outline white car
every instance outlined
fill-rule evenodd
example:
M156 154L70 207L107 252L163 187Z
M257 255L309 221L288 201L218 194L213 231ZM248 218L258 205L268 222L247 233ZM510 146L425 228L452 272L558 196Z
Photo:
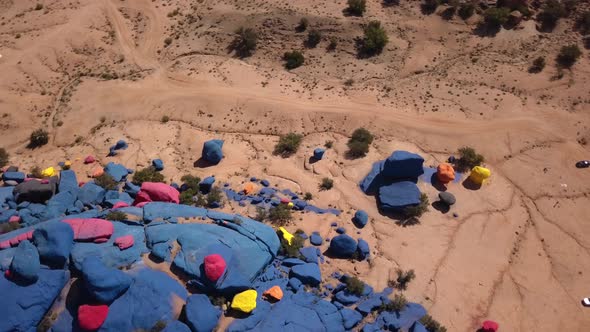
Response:
M590 298L585 298L582 300L582 304L587 307L590 307Z

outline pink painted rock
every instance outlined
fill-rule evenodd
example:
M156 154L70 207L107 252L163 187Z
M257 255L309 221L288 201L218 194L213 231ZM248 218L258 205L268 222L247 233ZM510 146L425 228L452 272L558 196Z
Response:
M215 282L222 276L225 271L226 267L226 263L222 256L218 254L212 254L205 257L204 262L204 267L205 273L208 279Z
M81 241L93 241L96 243L106 242L111 236L113 234L114 228L112 223L106 220L94 218L88 218L84 219L67 219L62 221L71 226L74 232L74 239Z
M140 190L137 194L133 203L134 206L139 206L139 204L144 203L144 204L152 201L149 195L145 192Z
M84 164L90 164L95 162L96 161L94 157L90 155L88 156L84 159Z
M20 216L15 216L17 215L10 217L9 220L10 223L16 222L16 223L20 222Z
M115 239L114 244L118 246L120 250L123 250L132 247L134 244L134 237L131 235L124 235L126 236L122 236Z
M81 305L78 309L78 323L80 328L86 331L96 331L102 326L108 315L109 309L108 305Z
M149 196L152 201L166 202L179 203L180 192L174 188L164 183L144 182L141 187L141 191L145 192Z
M0 249L6 249L11 247L10 240L7 240L0 242Z
M116 209L126 207L130 207L128 206L130 205L125 202L121 201L116 203L115 203L112 209Z

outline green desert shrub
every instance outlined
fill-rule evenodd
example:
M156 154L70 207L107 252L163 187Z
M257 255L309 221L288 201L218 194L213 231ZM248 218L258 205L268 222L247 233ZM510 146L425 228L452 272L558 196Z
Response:
M104 173L94 179L94 183L99 186L105 189L106 190L115 190L118 188L118 184L112 176L107 173Z
M346 278L345 282L346 288L350 293L359 296L363 294L365 285L360 279L355 276L351 276L351 277Z
M390 312L398 312L404 309L408 303L408 302L404 295L402 294L395 294L393 299L386 303L381 305L378 309L379 312L385 311Z
M484 161L484 157L480 154L476 152L473 148L466 146L458 150L459 157L456 162L457 167L459 171L467 171L471 169L476 166L480 166Z
M293 133L288 133L288 134L281 136L278 143L275 145L274 152L275 155L279 155L285 158L290 156L297 152L303 138L303 136L299 134Z
M164 176L156 170L153 166L150 166L137 171L133 174L132 183L139 185L145 182L164 182Z
M475 11L475 5L472 3L464 3L459 6L458 13L459 17L460 17L464 20L466 20L473 16L473 15Z
M254 29L241 27L235 31L236 35L230 46L236 53L240 57L247 57L251 55L257 47L258 35Z
M510 12L510 9L505 7L493 7L488 9L484 13L484 23L487 28L491 30L497 30L508 21L509 16Z
M374 138L372 134L368 130L364 128L357 128L353 133L347 144L349 149L348 153L350 157L356 158L365 156L367 152L368 154L370 144L372 143Z
M385 29L381 25L381 21L371 21L364 29L364 36L362 42L362 47L361 49L362 53L369 56L374 55L381 53L383 49L389 41Z
M305 60L303 55L300 51L294 50L293 51L284 53L283 59L285 62L285 67L288 69L294 69L299 67L303 65L304 61Z
M279 204L278 206L271 208L268 212L268 220L273 224L277 226L283 226L290 222L293 218L291 208L286 204Z
M413 206L409 206L404 209L404 216L407 218L417 218L421 217L424 213L428 211L429 201L428 197L426 194L422 193L420 199L420 203L417 205Z
M310 192L306 192L304 196L304 200L308 201L313 199L313 195Z
M420 321L427 331L432 332L446 332L447 330L446 328L437 321L433 319L430 315L427 314L420 319Z
M181 177L181 181L185 184L187 185L188 189L192 189L195 193L199 191L199 184L202 180L200 178L189 174L186 174Z
M556 0L548 0L544 5L541 12L537 15L537 19L541 22L543 29L548 30L553 29L556 25L559 19L566 16L567 12L565 7L560 1Z
M213 187L207 195L207 202L208 206L210 206L217 202L221 205L223 204L223 194L222 190L218 187Z
M366 0L349 0L347 1L348 5L347 12L351 15L359 16L363 16L363 15L366 10Z
M297 30L301 32L305 31L308 27L309 26L309 22L307 18L303 17L305 18L301 18L297 27L296 28Z
M409 284L415 277L415 273L413 269L407 270L409 271L404 271L400 269L397 269L396 272L397 273L397 277L395 281L395 287L400 289L402 290L406 290Z
M322 181L319 186L320 190L322 190L326 191L332 189L334 184L332 179L325 177L322 180Z
M306 43L306 47L314 48L319 44L322 38L322 36L321 32L315 29L313 29L308 32Z
M193 199L196 194L196 192L192 189L187 189L180 193L180 198L179 196L180 204L188 205L192 205L195 203Z
M534 60L532 64L529 68L529 72L533 73L537 73L541 72L545 68L546 64L545 58L540 56Z
M31 133L30 138L29 146L30 148L34 148L39 147L45 145L49 142L49 135L47 131L43 129L37 129Z
M299 250L304 246L305 240L300 236L296 233L292 239L290 245L279 233L279 237L281 240L281 253L287 257L294 258L299 258L301 255Z
M9 161L9 154L4 148L0 148L0 168L5 166L8 165Z
M119 211L111 211L104 217L108 220L115 221L123 221L127 219L127 215L123 212Z
M580 49L577 45L573 44L571 45L563 46L560 51L556 59L558 64L562 68L571 68L576 62L582 54Z

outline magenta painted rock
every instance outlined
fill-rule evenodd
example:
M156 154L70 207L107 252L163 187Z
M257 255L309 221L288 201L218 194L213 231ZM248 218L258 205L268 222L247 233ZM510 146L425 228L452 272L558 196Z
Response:
M164 183L144 182L141 186L141 192L145 192L149 197L153 201L166 202L179 203L180 192L174 188Z
M151 202L152 200L147 192L143 191L140 190L137 194L133 203L133 205L138 206L143 203L144 205L147 203Z
M108 315L109 309L108 305L81 305L78 309L78 323L81 329L85 331L96 331L102 326Z
M205 273L208 279L212 281L217 281L223 274L226 268L226 263L222 256L218 254L212 254L205 257L204 262L204 267Z
M125 202L121 201L116 203L115 203L113 207L113 209L124 208L122 207L127 207L130 205Z
M122 250L132 247L134 244L134 237L131 235L124 235L126 236L122 236L115 239L114 244L116 245Z
M106 220L94 218L89 218L85 219L68 219L63 221L71 226L74 232L74 240L85 241L92 241L99 243L106 242L110 237L113 234L114 228L112 223Z
M87 156L84 160L85 165L86 164L90 164L95 162L95 158L92 156L91 155Z

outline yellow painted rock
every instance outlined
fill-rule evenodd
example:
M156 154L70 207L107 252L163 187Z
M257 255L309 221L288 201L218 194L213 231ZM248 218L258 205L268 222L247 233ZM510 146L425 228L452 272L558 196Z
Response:
M292 240L294 236L287 231L284 227L280 227L279 229L281 232L283 236L283 237L288 243L290 245L292 244Z
M491 176L491 172L489 169L479 166L475 166L471 171L469 178L471 181L477 184L483 184L483 182Z
M256 307L257 292L254 290L247 290L238 294L234 296L231 304L231 308L237 310L247 313L252 312Z
M64 164L63 169L67 170L70 169L70 168L72 164L72 162L68 160L64 162Z
M42 176L45 177L51 177L55 175L56 173L54 167L48 167L42 171Z
M288 205L288 207L292 209L294 207L294 203L293 202L289 202Z

